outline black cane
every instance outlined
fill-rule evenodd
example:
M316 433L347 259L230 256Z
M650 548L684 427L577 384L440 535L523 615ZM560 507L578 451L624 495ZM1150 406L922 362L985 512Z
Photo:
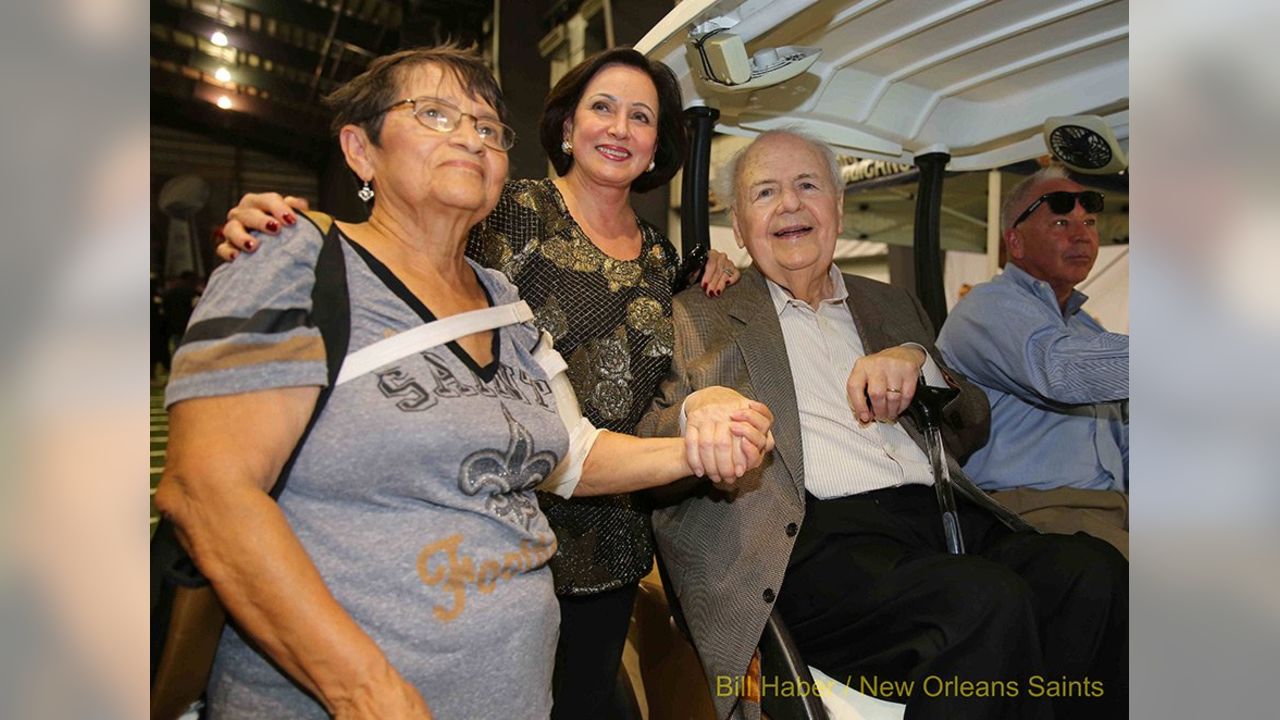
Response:
M952 554L964 554L964 543L958 520L958 511L945 454L941 431L942 408L959 394L959 389L948 387L935 387L927 385L921 380L917 385L914 397L908 409L924 435L935 482L935 489L942 516L943 526L948 552Z

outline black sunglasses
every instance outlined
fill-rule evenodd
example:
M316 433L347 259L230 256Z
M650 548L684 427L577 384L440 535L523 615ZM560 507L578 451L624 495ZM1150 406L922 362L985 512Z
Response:
M1036 199L1025 211L1021 213L1011 226L1015 227L1029 217L1041 204L1046 203L1052 213L1060 215L1070 213L1078 201L1080 206L1088 213L1097 213L1103 211L1104 201L1104 195L1096 191L1089 190L1079 192L1059 191L1047 193Z

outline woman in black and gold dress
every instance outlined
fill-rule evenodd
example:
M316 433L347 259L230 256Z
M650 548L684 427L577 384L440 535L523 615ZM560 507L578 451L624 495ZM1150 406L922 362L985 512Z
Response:
M683 105L677 81L667 67L629 49L613 49L588 59L565 75L549 93L540 127L540 141L559 177L551 179L509 181L496 209L473 230L467 253L489 267L500 269L514 282L565 360L584 415L600 428L629 433L643 415L669 367L672 351L671 296L678 283L678 255L667 237L632 211L627 196L665 186L681 166L688 146L680 113ZM561 631L556 660L553 719L611 717L610 702L639 581L652 569L653 548L648 513L639 497L628 495L597 497L584 502L541 494L540 503L556 533L560 548L551 562L561 609ZM717 293L738 277L735 266L716 252L703 272L702 284L708 293Z
M630 191L645 192L665 185L681 167L686 151L680 90L671 70L631 49L612 49L589 58L562 78L548 95L539 137L559 177L507 182L497 208L473 230L466 253L486 266L502 270L515 284L568 363L569 374L584 415L598 428L627 433L632 432L668 369L672 351L671 296L684 279L678 277L679 257L669 240L652 225L637 217L627 201ZM558 537L558 551L551 563L562 616L556 660L553 719L613 717L612 696L638 583L651 570L653 550L648 514L639 498L626 495L567 500L540 493L540 503ZM243 227L273 233L294 217L288 208L293 199L270 194L248 196L229 214L223 257L253 248ZM738 271L724 255L713 251L700 280L705 291L714 295L738 278Z

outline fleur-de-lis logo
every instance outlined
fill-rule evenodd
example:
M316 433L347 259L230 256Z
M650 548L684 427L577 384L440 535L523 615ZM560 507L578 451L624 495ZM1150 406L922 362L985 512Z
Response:
M459 490L471 497L487 491L485 506L488 511L527 530L539 512L531 493L518 492L537 486L557 465L557 455L548 451L535 452L532 435L502 406L503 413L508 425L510 441L505 451L487 449L473 452L462 462L458 479Z

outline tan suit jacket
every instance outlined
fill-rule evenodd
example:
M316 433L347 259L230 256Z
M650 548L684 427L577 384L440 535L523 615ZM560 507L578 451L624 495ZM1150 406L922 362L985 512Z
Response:
M793 382L779 319L762 275L753 266L719 298L709 299L695 288L674 298L675 349L671 373L661 387L654 406L637 428L638 435L678 436L680 405L690 392L713 385L727 386L768 405L774 414L776 449L760 468L746 474L733 494L715 491L707 481L690 477L656 492L653 525L656 541L688 624L714 696L718 717L759 717L758 705L739 702L735 694L716 691L744 675L781 585L795 539L794 529L804 521L805 501L802 438ZM908 292L869 279L845 275L850 309L867 354L907 342L923 344L941 368L942 359L933 344L934 334L923 308ZM943 367L944 374L962 393L944 411L944 440L951 455L950 472L958 490L1020 530L1029 526L972 485L956 463L988 440L990 412L982 391ZM899 419L922 448L923 437L909 419ZM830 391L845 393L842 386Z

